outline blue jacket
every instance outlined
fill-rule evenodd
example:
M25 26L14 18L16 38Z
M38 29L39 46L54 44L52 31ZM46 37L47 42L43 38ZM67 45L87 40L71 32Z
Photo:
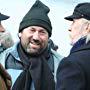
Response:
M17 44L18 44L17 42L14 46L8 49L1 54L0 55L0 61L4 67L6 67L4 66L8 63L5 63L9 55L11 54L16 61L20 61L20 60L17 49ZM52 50L51 51L53 52L51 52L53 56L54 60L54 74L53 72L54 76L55 82L56 80L56 73L58 66L58 65L60 61L63 57L59 55L56 51ZM13 68L8 68L7 70L10 75L11 75L12 79L12 83L13 85L15 81L22 71L23 70L11 69ZM10 65L12 66L14 64L11 63ZM9 61L9 63L10 63L10 62ZM32 88L32 90L33 90L33 89Z

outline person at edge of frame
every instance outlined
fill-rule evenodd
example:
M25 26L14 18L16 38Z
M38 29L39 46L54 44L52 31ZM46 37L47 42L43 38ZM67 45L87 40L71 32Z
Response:
M11 36L10 32L6 31L4 27L1 22L8 19L10 17L6 15L5 15L1 13L0 14L0 90L11 90L12 80L11 82L11 77L5 69L1 63L2 63L1 60L2 62L1 58L5 50L12 46L14 43L14 42Z
M58 68L57 73L57 79L56 90L90 90L90 8L89 10L90 6L90 2L82 2L84 3L80 3L77 5L76 6L72 15L64 18L67 20L72 21L72 23L69 29L71 41L71 45L73 45L73 46L70 52L69 56L68 56L61 61Z

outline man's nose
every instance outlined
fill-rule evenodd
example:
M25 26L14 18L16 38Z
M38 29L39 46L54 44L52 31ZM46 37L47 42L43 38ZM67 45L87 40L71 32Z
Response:
M72 30L72 24L68 29L69 32L73 31Z
M39 32L34 32L33 37L33 39L38 40L39 38Z
M0 26L0 32L5 32L5 28L1 25Z

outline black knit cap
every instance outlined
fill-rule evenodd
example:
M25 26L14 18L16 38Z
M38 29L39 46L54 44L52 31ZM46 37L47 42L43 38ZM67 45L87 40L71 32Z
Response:
M0 21L1 21L5 20L9 18L10 17L1 13L0 14Z
M40 26L46 29L49 34L49 38L51 36L52 32L52 27L51 22L47 14L48 14L50 10L49 7L48 7L40 1L38 0L36 0L36 1L29 11L28 12L24 17L22 20L20 24L19 31L20 32L25 28L29 27L30 26Z
M72 21L74 20L72 19L77 19L84 18L88 20L90 20L90 3L86 2L84 3L80 3L76 6L72 15L64 18L67 20Z

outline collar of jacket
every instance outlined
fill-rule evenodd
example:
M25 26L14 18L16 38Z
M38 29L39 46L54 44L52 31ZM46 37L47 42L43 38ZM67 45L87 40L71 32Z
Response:
M86 40L86 38L84 37L82 38L81 38L75 43L71 49L70 53L74 52L75 51L79 48L85 44Z
M71 49L70 54L84 50L90 50L90 41L87 43L83 42L81 45L75 48L74 49L75 46Z
M16 43L15 47L14 45L13 48L10 49L10 52L8 52L7 57L6 63L5 67L8 69L9 68L18 69L22 69L22 64L18 53L17 48L19 43L20 42ZM48 64L50 68L52 71L53 73L54 71L54 60L53 56L51 56L48 61ZM16 66L17 64L17 68ZM51 53L51 55L52 55L52 54ZM15 64L14 65L14 63L15 63ZM21 63L21 64L20 65L20 63Z

